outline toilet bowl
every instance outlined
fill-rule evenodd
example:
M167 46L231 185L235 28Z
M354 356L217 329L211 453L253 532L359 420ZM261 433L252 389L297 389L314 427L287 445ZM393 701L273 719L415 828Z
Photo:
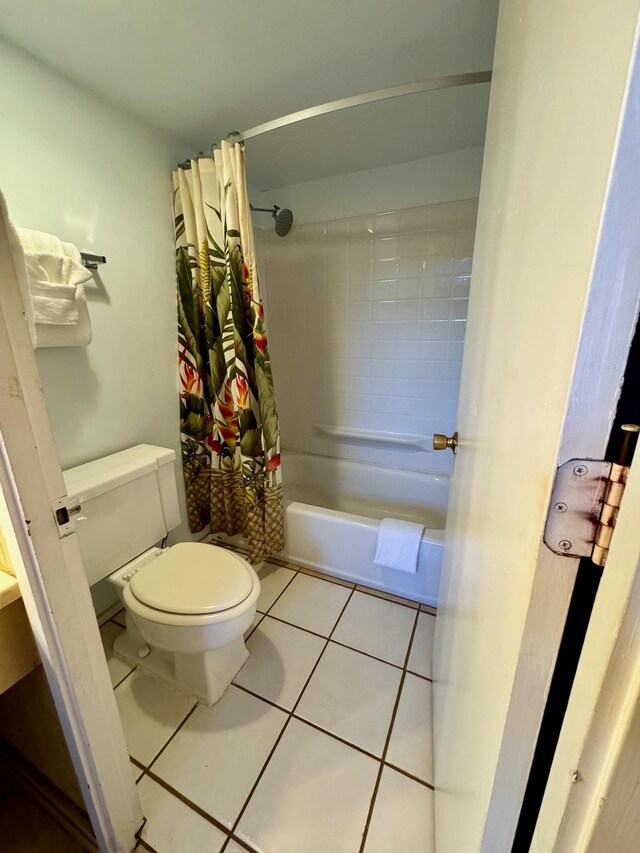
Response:
M126 611L126 631L115 640L114 650L117 655L149 672L174 687L193 696L204 704L211 705L220 698L248 657L243 635L254 619L261 583L253 567L238 554L217 546L200 543L180 543L163 550L155 548L120 569L108 579L119 588Z

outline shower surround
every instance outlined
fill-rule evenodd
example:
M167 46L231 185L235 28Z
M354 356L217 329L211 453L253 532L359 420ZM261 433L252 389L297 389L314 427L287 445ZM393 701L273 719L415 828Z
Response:
M435 605L437 601L447 490L453 455L429 451L433 432L452 433L455 426L478 200L467 200L295 226L285 240L268 231L257 232L258 260L264 292L283 448L286 452L284 474L287 556L311 567ZM426 525L416 576L378 568L373 563L378 520L385 515L423 521ZM398 495L411 485L411 512L406 512ZM401 445L408 437L422 448Z

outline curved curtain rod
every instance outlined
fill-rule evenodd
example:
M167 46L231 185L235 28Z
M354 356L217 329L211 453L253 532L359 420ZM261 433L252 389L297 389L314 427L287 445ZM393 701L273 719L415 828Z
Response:
M236 131L230 133L228 137L234 137L235 141L244 141L271 131L315 117L353 107L397 97L448 88L478 84L491 82L492 76L492 70L475 72L432 78L428 80L373 91L329 102L295 112L248 129L240 133Z

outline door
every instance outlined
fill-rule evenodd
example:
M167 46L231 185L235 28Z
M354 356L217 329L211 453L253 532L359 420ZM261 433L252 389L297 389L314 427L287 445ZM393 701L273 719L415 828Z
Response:
M606 2L503 0L499 17L458 423L460 442L452 483L434 652L434 717L437 853L510 853L547 692L577 570L577 559L553 554L541 541L556 467L574 457L603 458L638 308L640 227L636 207L640 191L640 174L637 164L638 85L629 88L640 4L637 0Z
M135 835L143 820L86 578L73 521L61 528L54 509L67 497L19 293L3 199L0 194L0 485L5 500L0 501L0 522L37 645L100 849L108 853L128 853L135 845Z

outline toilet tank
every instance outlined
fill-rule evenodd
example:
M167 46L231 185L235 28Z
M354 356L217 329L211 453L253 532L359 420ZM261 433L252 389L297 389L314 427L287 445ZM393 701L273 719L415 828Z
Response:
M93 585L157 543L172 529L181 523L174 466L176 455L171 449L142 444L64 471L64 477L68 495L79 500L82 510L76 518L76 528L89 582Z

